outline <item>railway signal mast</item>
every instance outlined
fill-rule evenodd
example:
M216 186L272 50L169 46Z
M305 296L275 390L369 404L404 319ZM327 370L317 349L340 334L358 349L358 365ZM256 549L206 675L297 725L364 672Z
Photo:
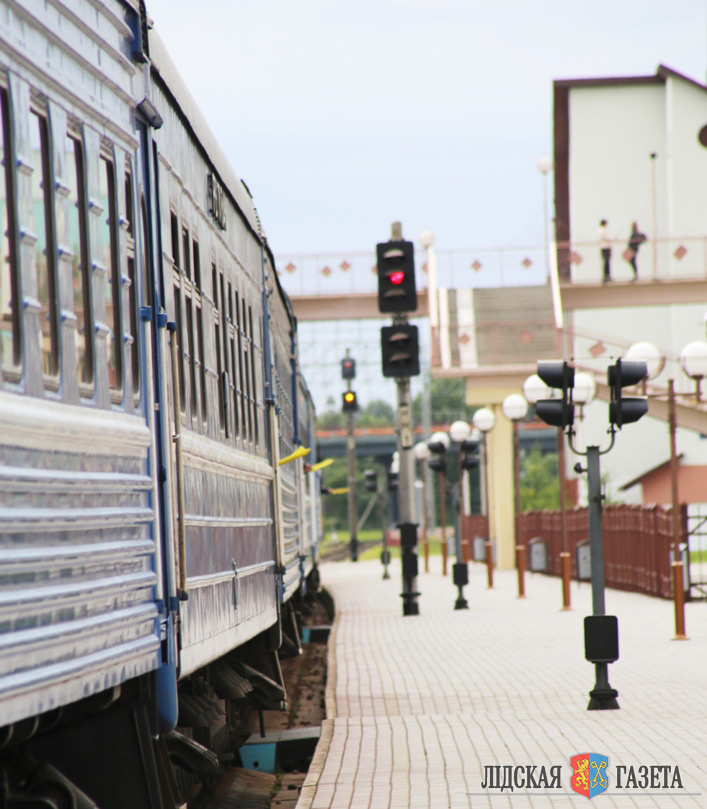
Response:
M341 360L342 377L347 383L347 389L342 395L342 410L346 416L347 434L347 449L348 517L350 538L349 543L350 556L352 561L358 561L357 518L356 475L356 450L354 426L354 417L358 407L358 402L356 394L351 388L351 382L355 377L355 360L349 356L349 349L347 349L345 358Z
M420 374L418 326L408 324L408 314L417 310L414 258L414 244L402 239L402 228L400 222L393 222L391 230L391 240L377 245L378 302L379 312L393 314L393 324L381 329L381 340L383 375L397 380L397 432L399 460L399 483L400 533L402 568L402 583L403 615L419 615L417 584L418 567L417 546L417 528L414 511L414 463L410 377Z
M590 694L588 710L605 710L618 709L618 692L610 686L608 675L608 665L616 661L619 655L618 622L616 616L606 615L603 539L601 515L603 497L601 489L600 456L609 452L614 446L616 429L626 424L638 421L648 411L647 400L644 396L624 397L622 388L640 383L647 376L647 363L642 361L629 361L618 359L607 371L607 384L610 389L609 421L610 445L605 449L589 445L584 452L579 450L573 444L575 369L564 361L543 361L538 363L537 374L547 386L561 391L561 397L537 401L536 409L537 416L550 425L558 427L567 433L570 447L574 453L586 457L587 465L583 468L580 463L575 466L576 472L587 472L592 598L592 615L584 618L585 658L595 665L595 684Z

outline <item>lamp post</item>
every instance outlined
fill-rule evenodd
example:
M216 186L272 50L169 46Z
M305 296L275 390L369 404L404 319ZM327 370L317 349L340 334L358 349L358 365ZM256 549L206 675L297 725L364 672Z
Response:
M445 455L450 443L450 439L446 432L436 431L430 438L428 445L431 455L428 461L430 468L437 472L440 494L441 549L442 555L442 575L447 576L447 549L446 526L445 482L446 462Z
M527 415L527 402L521 394L511 394L504 399L502 406L503 414L513 423L513 449L514 471L514 517L518 578L518 598L525 598L524 576L525 564L525 546L520 544L520 519L521 513L520 490L520 458L518 436L518 423Z
M419 468L422 485L422 504L423 508L422 531L422 536L424 559L425 572L429 573L429 543L427 533L427 495L425 478L426 466L426 462L430 456L430 452L429 448L425 442L420 442L415 445L413 450L416 459L419 463Z
M548 212L548 173L554 169L554 163L552 159L548 157L541 157L536 164L543 177L543 224L544 246L546 269L546 275L549 280L550 274L550 267L549 248L550 240L548 230L549 221Z
M469 606L463 595L463 588L468 582L468 566L463 556L462 545L462 493L463 489L462 480L463 476L462 457L462 444L471 434L471 427L466 421L458 420L450 425L449 434L452 441L458 445L458 472L459 476L454 507L455 511L455 553L456 561L453 567L453 581L458 589L458 595L454 609L465 609Z
M670 444L670 468L673 559L672 566L674 591L675 631L674 640L686 639L684 609L684 575L680 545L681 531L677 450L676 445L677 422L676 415L676 395L674 389L674 381L671 377L668 381L668 417ZM681 365L685 373L697 382L697 398L699 402L699 387L701 379L705 374L705 359L707 344L697 341L685 347L680 356ZM647 379L657 378L664 366L665 360L656 347L649 342L640 342L631 346L626 353L626 359L646 361L648 373Z
M487 531L485 546L486 554L488 589L493 588L493 544L490 529L489 498L489 480L488 465L487 434L495 425L495 415L489 408L481 408L474 413L472 421L475 428L482 434L483 473L480 477L483 490L482 503L483 511L486 517Z

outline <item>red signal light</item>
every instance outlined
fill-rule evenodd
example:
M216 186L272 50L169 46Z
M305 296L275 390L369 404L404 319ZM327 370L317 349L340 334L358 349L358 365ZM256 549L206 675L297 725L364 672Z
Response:
M390 282L395 285L399 285L403 283L406 274L402 271L393 271L390 276Z

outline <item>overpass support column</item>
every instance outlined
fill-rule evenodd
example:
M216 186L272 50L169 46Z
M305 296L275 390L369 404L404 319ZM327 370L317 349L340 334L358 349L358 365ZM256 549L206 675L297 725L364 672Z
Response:
M513 432L513 424L503 415L502 404L491 405L496 419L495 426L487 435L489 459L488 479L489 483L489 522L490 538L496 542L497 564L499 569L511 569L515 567L514 483Z

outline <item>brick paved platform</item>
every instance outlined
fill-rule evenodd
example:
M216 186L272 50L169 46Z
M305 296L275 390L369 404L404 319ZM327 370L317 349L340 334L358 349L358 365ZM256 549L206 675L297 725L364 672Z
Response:
M495 809L590 807L627 809L707 807L707 603L687 604L687 641L673 641L673 603L626 592L607 590L607 612L618 615L621 659L609 667L611 685L619 691L619 711L587 712L588 694L594 683L594 667L583 659L583 617L591 612L590 585L572 585L572 612L561 612L560 580L532 573L526 577L526 599L517 599L514 572L496 573L496 588L486 590L485 567L470 564L470 584L465 590L470 609L454 612L455 587L436 572L419 576L420 616L401 617L399 565L391 565L391 580L382 581L380 562L340 563L322 565L322 582L335 598L337 615L330 642L326 721L297 809L483 807ZM486 767L562 767L561 788L482 789ZM590 800L570 788L570 756L595 752L609 757L609 788ZM669 784L678 766L683 789L625 787L629 767L640 780L640 767L670 766ZM616 766L622 766L624 788L616 788ZM433 570L441 568L439 559L431 559Z

